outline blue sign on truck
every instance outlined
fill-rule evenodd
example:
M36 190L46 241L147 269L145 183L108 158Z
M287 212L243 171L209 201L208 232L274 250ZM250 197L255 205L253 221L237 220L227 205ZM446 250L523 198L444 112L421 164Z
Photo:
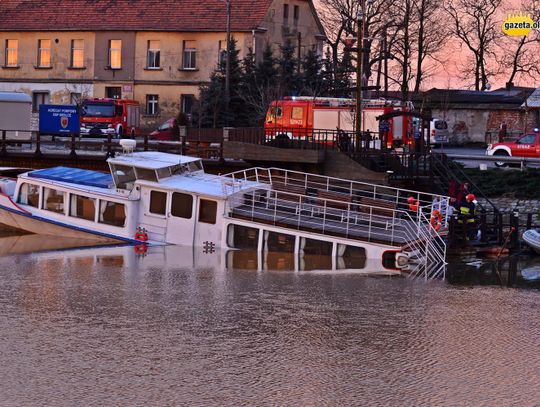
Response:
M44 104L39 106L39 130L41 134L64 135L74 133L78 134L80 131L80 122L78 108L76 105L46 105Z

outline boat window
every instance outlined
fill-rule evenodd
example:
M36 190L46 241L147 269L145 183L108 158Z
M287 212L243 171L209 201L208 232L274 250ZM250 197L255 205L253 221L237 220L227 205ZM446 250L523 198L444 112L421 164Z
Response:
M196 161L188 163L188 167L190 171L190 172L194 172L202 170L202 163L199 159L199 161Z
M17 202L21 204L28 205L37 208L39 207L39 186L33 184L23 183L20 188L19 195Z
M136 175L137 179L150 181L157 182L157 180L156 171L152 169L136 168Z
M266 244L265 249L270 252L293 252L295 243L295 236L276 232L265 231L265 240Z
M173 175L181 175L184 171L183 166L180 164L170 167L171 173Z
M64 197L65 193L64 192L49 188L44 188L43 205L43 209L57 213L64 214Z
M244 226L232 224L228 226L228 242L229 247L240 249L252 249L256 250L258 247L259 233L259 229Z
M160 191L150 191L150 199L149 212L154 214L165 215L166 209L167 193Z
M332 256L332 249L333 245L332 242L324 241L306 238L301 238L300 245L300 249L304 254L317 255Z
M168 167L164 167L166 168L161 168L157 169L157 175L159 179L163 179L171 176L171 169Z
M125 224L126 216L125 209L125 205L119 203L101 200L100 204L99 223L110 225L123 227Z
M365 248L339 244L337 249L338 261L338 269L362 269L366 267L366 252Z
M171 209L171 215L175 217L185 218L186 219L191 219L192 215L193 201L193 196L189 194L179 193L175 192L172 194Z
M95 220L96 199L78 195L71 194L70 201L69 216L87 220L91 221Z
M136 179L135 174L133 167L115 164L111 164L111 170L116 187L116 188L129 190L133 189L133 184Z
M204 199L200 199L199 218L199 222L214 224L216 223L217 203L218 202Z
M258 254L256 250L228 250L226 256L226 266L228 270L258 270Z

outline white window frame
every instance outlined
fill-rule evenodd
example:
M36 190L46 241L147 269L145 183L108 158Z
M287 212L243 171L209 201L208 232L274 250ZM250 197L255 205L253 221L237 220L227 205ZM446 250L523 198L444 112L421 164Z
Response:
M42 68L51 68L52 48L52 41L49 39L38 39L38 50L37 63L37 67ZM48 42L48 47L46 47L46 42ZM46 61L47 55L48 57L48 61Z
M108 64L110 69L121 69L122 67L122 40L117 39L115 40L109 40L109 64ZM119 47L117 47L113 48L113 43L114 43L116 42L118 43L114 45L119 45ZM115 63L117 58L118 60L118 64L113 64L114 61Z
M5 48L5 67L18 67L18 47L19 43L18 39L6 39Z
M183 41L183 51L182 56L183 54L182 68L185 70L196 70L197 68L196 63L197 47L189 47L187 43L195 43L195 41Z
M72 68L85 68L84 39L71 39L71 44L70 67ZM80 42L79 46L76 42ZM80 61L80 63L76 63L76 61ZM78 55L76 58L76 54Z
M161 52L160 45L161 45L159 40L148 40L147 59L147 69L161 69ZM158 47L159 48L155 48L156 42Z
M157 116L159 113L159 95L155 94L147 94L146 97L146 114L150 116Z

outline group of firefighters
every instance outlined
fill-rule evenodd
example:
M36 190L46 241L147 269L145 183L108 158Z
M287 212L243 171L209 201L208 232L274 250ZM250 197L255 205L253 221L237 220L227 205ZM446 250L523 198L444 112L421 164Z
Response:
M433 204L431 216L431 223L435 230L439 230L442 218L442 211L449 219L453 218L457 218L457 224L463 228L463 232L468 239L472 240L476 238L478 233L478 223L475 215L476 203L476 196L468 191L468 184L464 184L460 190L462 193L450 197L449 206L444 208ZM414 216L418 213L419 207L419 202L415 197L411 196L407 200L409 212Z

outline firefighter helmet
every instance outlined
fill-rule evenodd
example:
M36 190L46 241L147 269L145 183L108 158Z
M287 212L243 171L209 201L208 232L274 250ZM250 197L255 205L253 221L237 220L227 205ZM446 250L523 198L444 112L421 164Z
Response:
M466 196L466 200L470 202L475 200L475 195L471 193L472 194L467 194Z

